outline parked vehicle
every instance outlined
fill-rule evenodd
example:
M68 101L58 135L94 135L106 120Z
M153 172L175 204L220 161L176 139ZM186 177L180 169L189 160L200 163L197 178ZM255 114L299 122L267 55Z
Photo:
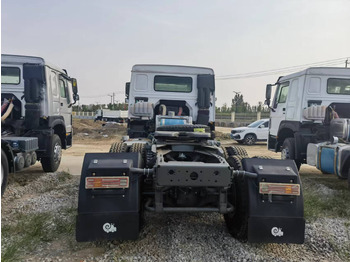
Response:
M76 241L90 241L106 239L117 239L122 240L137 239L143 223L143 212L217 212L223 214L229 232L238 239L253 242L302 243L304 239L305 221L303 217L303 196L297 169L293 160L284 160L249 158L243 147L223 147L216 141L212 139L213 121L215 117L215 86L213 70L208 68L162 65L135 65L132 70L131 80L128 97L129 107L128 132L134 139L125 138L123 142L116 142L111 145L110 153L90 153L85 155L79 189L78 212L76 227Z
M293 159L299 168L302 163L306 163L309 156L307 149L310 144L314 144L317 149L309 151L312 155L317 151L317 158L312 161L321 167L325 164L327 165L320 170L332 170L331 164L340 168L338 171L331 171L335 173L340 172L340 177L347 178L350 167L350 158L342 155L339 150L343 146L330 142L336 140L332 137L338 137L340 142L344 144L349 144L350 128L349 121L350 117L350 68L335 68L321 67L319 68L310 68L297 73L281 77L277 80L275 95L271 107L270 105L271 91L272 85L267 85L266 92L266 104L271 108L268 144L269 149L276 152L281 152L282 159ZM326 143L334 145L328 147ZM338 160L338 164L333 164Z
M238 143L242 144L244 143L248 145L254 145L256 142L261 141L267 141L268 135L268 133L269 119L262 119L254 122L250 124L246 127L241 127L233 128L231 132L231 138L238 142Z
M127 120L128 116L128 111L126 110L118 110L102 109L98 109L96 112L94 119L96 121L109 121L114 122L123 123Z
M57 67L47 63L43 58L38 57L11 55L1 55L1 112L2 116L1 135L1 162L2 166L1 181L2 185L1 192L3 194L6 186L8 174L17 171L34 164L39 160L45 172L53 172L57 170L60 164L61 159L62 149L67 149L72 146L72 105L79 99L76 79L69 77L66 70Z

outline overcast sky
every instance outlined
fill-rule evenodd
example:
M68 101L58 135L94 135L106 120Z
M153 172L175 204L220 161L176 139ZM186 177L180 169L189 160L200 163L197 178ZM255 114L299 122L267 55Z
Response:
M116 100L123 101L125 82L129 81L131 68L134 64L143 63L189 65L209 67L214 69L216 76L232 75L276 69L344 58L338 65L345 66L345 57L350 57L350 0L282 0L210 1L204 0L170 1L162 0L134 1L102 0L98 1L78 0L49 1L45 0L3 0L1 14L1 53L41 56L52 63L68 70L69 75L78 79L79 92L82 104L111 102L108 94L116 92ZM264 100L265 84L275 82L282 73L256 78L216 80L217 105L230 104L235 91L242 93L245 100L254 105Z

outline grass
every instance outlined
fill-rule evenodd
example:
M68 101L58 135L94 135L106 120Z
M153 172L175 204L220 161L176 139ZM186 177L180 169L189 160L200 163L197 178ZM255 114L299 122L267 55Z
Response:
M345 218L350 218L350 192L347 185L346 181L338 179L336 176L332 175L306 174L308 175L302 175L303 190L304 196L304 207L305 215L306 219L311 220L316 219L320 217L327 217L332 218L336 217Z
M1 257L1 261L16 261L20 260L22 254L26 251L33 251L39 244L52 241L62 235L74 235L75 223L76 208L69 208L59 211L60 215L58 216L54 216L49 213L27 214L17 214L13 220L17 222L9 225L3 225L1 229L2 233L2 241L6 243L2 248Z

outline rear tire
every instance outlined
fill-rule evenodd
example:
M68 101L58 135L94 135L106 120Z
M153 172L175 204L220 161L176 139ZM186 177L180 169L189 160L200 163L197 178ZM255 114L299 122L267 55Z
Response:
M300 169L301 163L300 161L295 160L295 139L293 138L286 138L283 143L281 153L281 159L283 160L287 159L291 159L295 161L296 167L297 165L298 170Z
M229 156L237 155L248 156L246 149L240 146L229 146L231 147L226 147L227 152Z
M237 239L243 242L246 242L248 237L248 184L246 178L242 176L235 176L232 184L230 190L229 200L234 206L234 211L230 213L224 215L224 219L230 234ZM229 158L227 162L231 165L230 166L237 170L238 169L242 170L242 165L241 161L242 157L234 156Z
M8 178L9 170L8 162L7 157L4 151L2 149L1 151L1 197L4 193L6 188Z
M245 136L244 141L246 145L254 145L256 142L256 136L253 134L249 134Z
M60 137L56 134L54 134L51 141L51 145L49 147L50 157L42 157L41 160L42 167L45 172L56 172L60 164L62 155L62 146Z
M126 152L127 148L127 145L123 142L116 142L112 144L110 148L109 153L117 153Z

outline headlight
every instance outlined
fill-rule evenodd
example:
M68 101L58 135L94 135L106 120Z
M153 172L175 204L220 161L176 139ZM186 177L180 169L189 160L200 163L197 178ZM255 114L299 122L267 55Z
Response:
M232 130L232 133L240 133L244 131L245 130Z

